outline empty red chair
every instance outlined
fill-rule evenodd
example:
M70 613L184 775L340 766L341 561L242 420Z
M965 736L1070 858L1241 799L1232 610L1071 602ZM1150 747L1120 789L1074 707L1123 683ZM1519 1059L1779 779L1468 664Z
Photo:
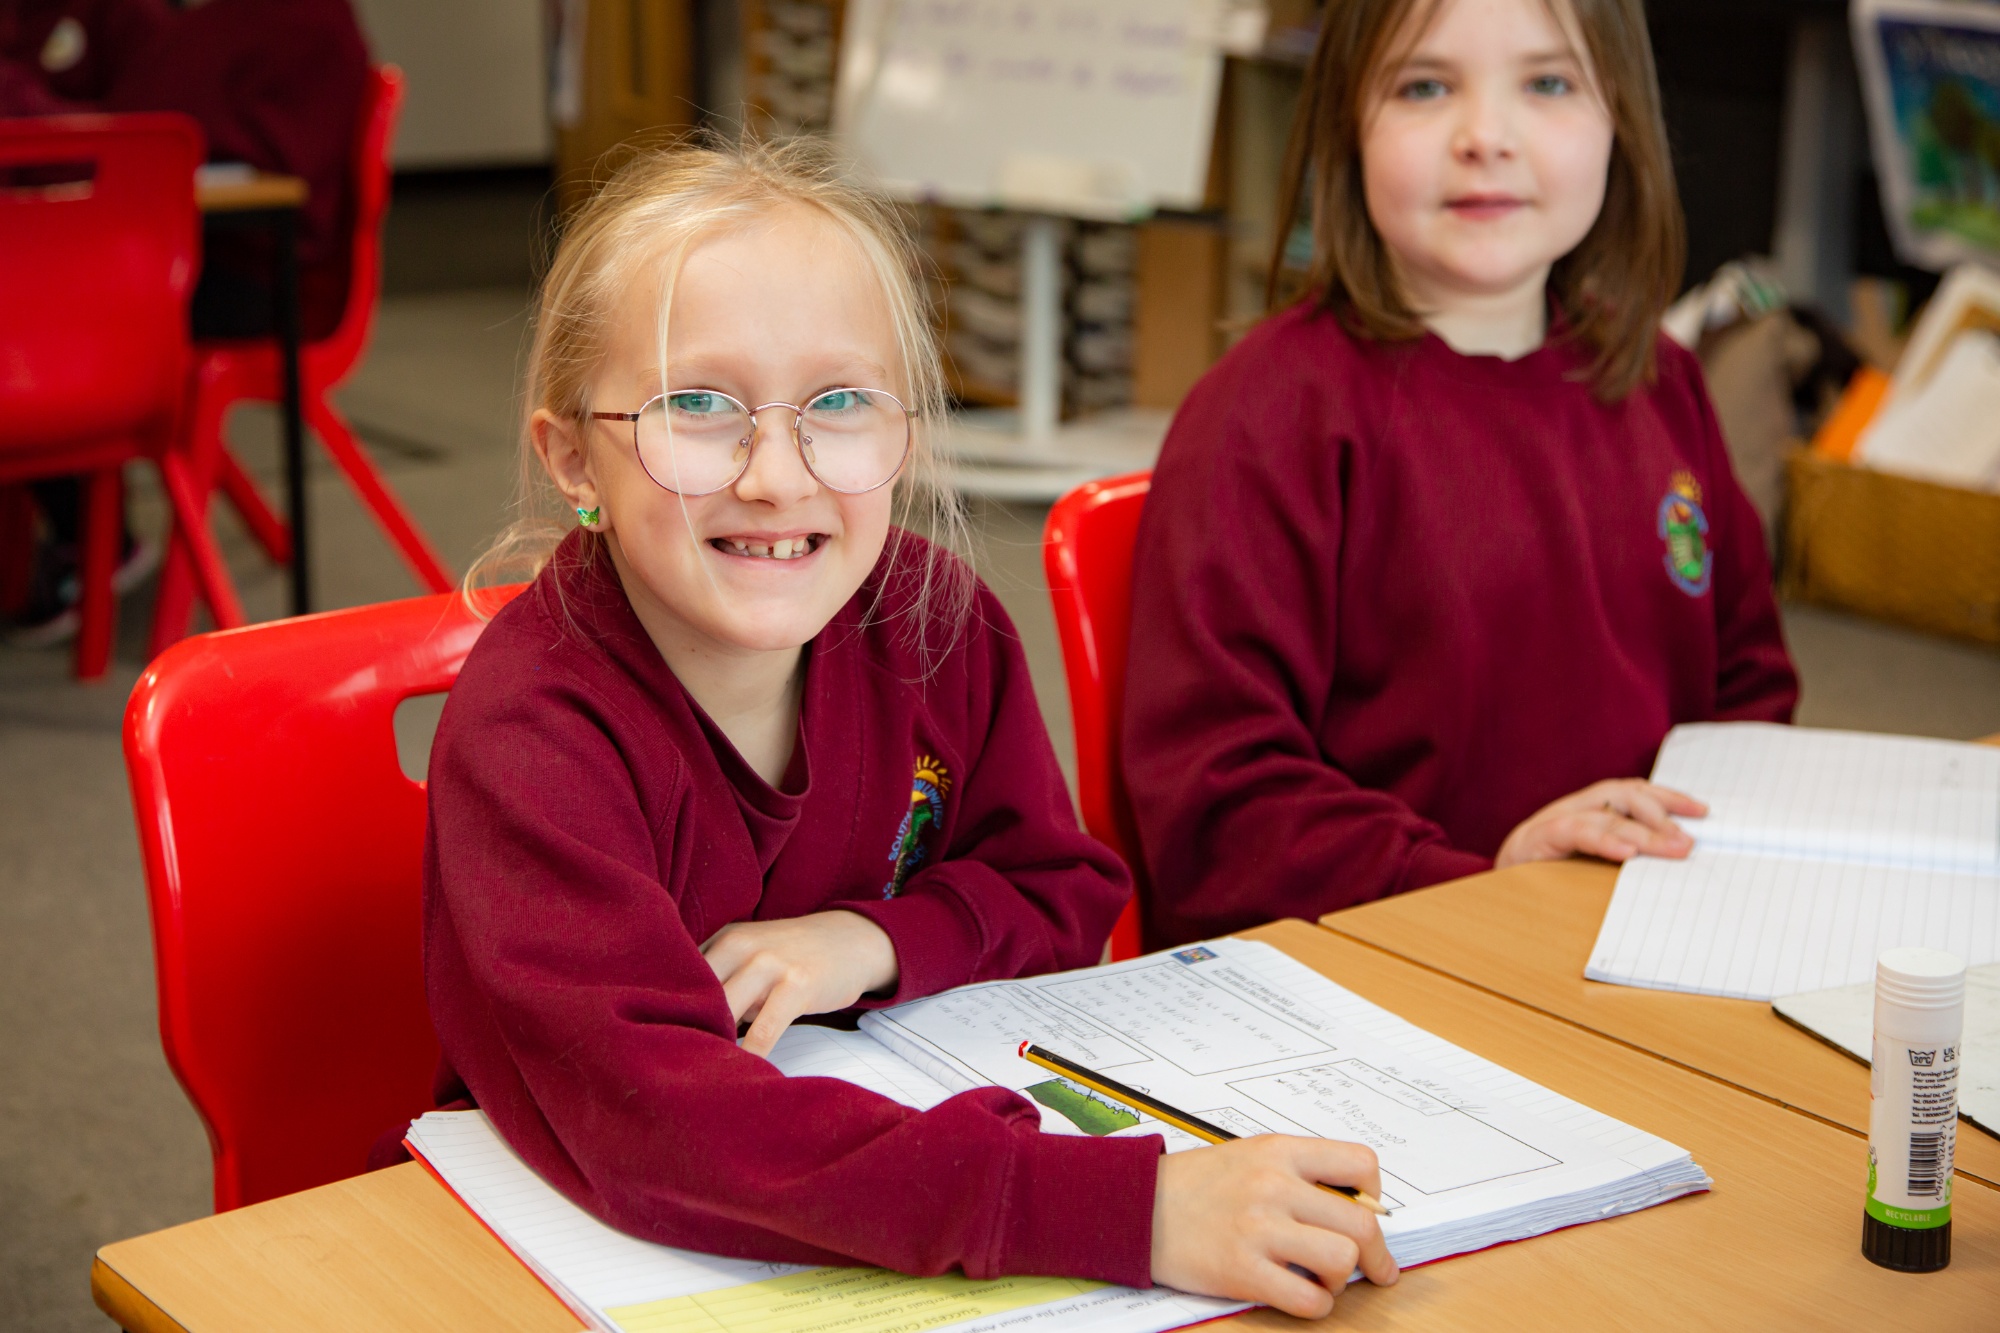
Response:
M1128 646L1133 549L1143 503L1150 486L1150 471L1086 483L1062 497L1051 510L1044 532L1044 563L1062 648L1075 736L1079 802L1086 830L1119 853L1134 873L1135 897L1113 928L1109 947L1112 962L1141 952L1140 906L1148 886L1119 756L1124 685Z
M214 1154L215 1207L220 1211L357 1174L381 1132L428 1109L438 1051L424 997L419 933L425 792L400 769L391 717L403 699L450 688L484 623L453 593L196 636L158 657L139 679L125 716L125 750L144 858L153 923L161 1033L166 1057L208 1129Z
M447 592L456 584L432 546L357 441L350 426L328 397L360 361L372 331L381 281L381 235L391 187L390 151L405 84L398 68L385 65L370 72L354 159L352 236L347 296L338 324L326 338L304 344L301 353L301 399L304 418L422 586L434 592ZM241 402L283 402L283 377L278 343L273 339L205 341L197 345L187 421L187 449L200 480L219 484L242 514L250 530L275 561L290 561L291 534L224 443L223 429L229 410ZM153 650L159 652L187 631L191 587L187 565L170 554L163 569Z
M187 309L198 262L200 232L192 178L204 151L196 122L175 114L0 119L0 490L31 479L75 475L86 478L79 631L75 648L76 675L95 679L108 665L116 614L111 582L123 530L122 469L127 462L145 457L159 465L175 515L199 514L202 486L171 446L189 364ZM181 562L190 597L197 582L219 618L238 613L225 570L205 529L189 528ZM5 506L17 525L26 511L14 491ZM10 573L19 570L20 551L8 552Z

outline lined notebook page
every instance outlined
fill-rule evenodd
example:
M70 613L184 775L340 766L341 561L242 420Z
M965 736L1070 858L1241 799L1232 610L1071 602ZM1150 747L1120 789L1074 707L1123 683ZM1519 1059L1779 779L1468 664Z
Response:
M2000 877L1726 852L1699 846L1685 862L1641 857L1624 865L1584 975L1604 982L1754 1000L1868 981L1881 950L1908 944L1947 949L1975 964L2000 961Z
M1809 856L1823 860L1855 860L1925 869L2000 872L2000 748L1955 742L1751 723L1684 724L1671 730L1651 774L1654 781L1687 793L1710 805L1709 817L1680 821L1700 844L1712 849Z
M412 1124L408 1139L448 1183L456 1194L578 1314L600 1328L613 1328L609 1321L592 1312L647 1300L696 1293L800 1271L797 1266L735 1260L674 1249L633 1238L598 1221L541 1180L498 1135L483 1112L430 1112Z
M1663 745L1652 779L1709 803L1709 818L1681 821L1698 844L1686 861L1639 857L1623 867L1584 975L1605 982L1755 1000L1869 980L1879 951L1905 944L1947 949L1977 963L2000 959L2000 747L1745 722L1676 726Z

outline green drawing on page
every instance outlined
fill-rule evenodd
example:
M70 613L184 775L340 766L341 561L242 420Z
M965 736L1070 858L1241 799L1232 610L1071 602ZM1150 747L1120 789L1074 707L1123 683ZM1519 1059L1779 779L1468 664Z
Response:
M1140 1124L1140 1116L1132 1110L1109 1101L1070 1081L1058 1078L1030 1086L1024 1090L1031 1098L1061 1115L1088 1135L1102 1137Z

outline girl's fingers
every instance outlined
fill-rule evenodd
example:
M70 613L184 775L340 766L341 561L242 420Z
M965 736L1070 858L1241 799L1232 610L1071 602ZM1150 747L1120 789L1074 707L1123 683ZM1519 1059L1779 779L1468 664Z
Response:
M768 954L760 954L752 957L747 964L739 968L723 979L725 998L731 1013L738 1023L755 1017L784 976L783 962Z
M1400 1273L1375 1217L1350 1199L1315 1188L1308 1199L1302 1199L1294 1215L1318 1236L1337 1237L1347 1247L1337 1275L1296 1255L1287 1254L1288 1260L1302 1264L1338 1286L1357 1265L1366 1277L1377 1285L1391 1285ZM1379 1195L1379 1177L1371 1183L1360 1183L1359 1187Z
M1691 817L1705 817L1709 812L1707 804L1683 792L1648 782L1643 785L1652 797L1657 800L1671 813Z
M766 997L749 1029L740 1040L741 1048L761 1056L768 1056L789 1026L807 1011L796 988L781 984Z
M1267 1259L1256 1263L1253 1271L1246 1275L1245 1288L1236 1294L1237 1298L1272 1307L1299 1318L1320 1319L1331 1313L1338 1284L1344 1283L1346 1274L1331 1280L1337 1285L1331 1288L1298 1273L1286 1266L1284 1261Z
M1344 1289L1350 1276L1359 1264L1361 1248L1353 1237L1307 1225L1290 1228L1274 1240L1271 1249L1272 1257L1281 1262L1303 1268L1317 1277L1319 1285L1332 1294Z
M1559 854L1580 853L1621 863L1640 853L1647 836L1645 828L1614 812L1601 809L1588 814L1566 817L1551 833Z

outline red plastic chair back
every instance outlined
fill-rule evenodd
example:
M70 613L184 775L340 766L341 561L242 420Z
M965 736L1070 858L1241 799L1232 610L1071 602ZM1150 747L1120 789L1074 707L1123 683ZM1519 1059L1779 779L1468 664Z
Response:
M392 187L391 149L405 92L405 78L398 66L386 65L370 69L363 99L361 124L353 158L352 202L353 211L347 292L338 324L326 337L305 349L314 383L329 387L344 378L359 360L366 346L377 309L382 272L382 232Z
M1079 802L1086 830L1119 853L1134 872L1135 896L1114 928L1109 946L1113 962L1141 952L1139 903L1147 891L1147 881L1118 753L1128 644L1133 549L1143 503L1150 486L1150 471L1087 483L1063 496L1052 509L1045 528L1044 562L1065 664L1076 746Z
M153 922L162 1042L169 1063L208 1128L215 1159L215 1207L224 1210L357 1174L375 1140L397 1122L427 1111L438 1049L425 1004L419 938L425 791L400 769L391 716L401 700L448 689L484 625L457 594L444 594L203 635L179 643L149 666L134 690L125 718L125 750L143 851Z
M0 119L0 458L133 434L170 421L180 401L189 353L186 311L199 259L199 221L194 200L194 172L204 153L197 122L178 114Z

